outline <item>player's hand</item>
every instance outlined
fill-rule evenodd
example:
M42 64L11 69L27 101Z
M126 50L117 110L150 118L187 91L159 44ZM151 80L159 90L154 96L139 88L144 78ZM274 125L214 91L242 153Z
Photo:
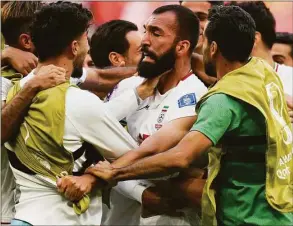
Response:
M65 197L71 201L78 201L82 199L85 194L90 193L93 188L96 184L96 178L91 175L85 174L81 176L65 176L57 180L57 186L58 192L62 193Z
M2 61L6 64L10 64L14 69L20 73L25 76L29 73L34 69L35 69L38 63L38 58L33 54L29 52L25 51L24 51L10 46L5 48L2 52Z
M142 195L142 217L147 218L145 217L150 217L156 215L161 215L163 214L171 216L177 216L177 217L182 215L182 213L177 211L178 209L182 209L183 206L169 194L169 192L164 189L160 190L160 188L158 187L150 187L146 189L145 189Z
M105 181L111 186L115 186L117 183L118 182L114 180L115 174L115 170L108 161L100 161L93 167L89 167L85 172L85 173L95 175L93 176L98 177Z
M146 98L154 95L156 90L156 88L161 77L165 75L171 71L173 69L171 69L154 78L149 79L145 79L143 83L136 88L139 96L142 100L146 99Z
M54 87L65 82L66 80L66 76L65 78L66 72L67 71L63 68L52 65L48 65L40 68L36 73L36 74L33 79L32 79L28 81L28 85L31 85L32 87L36 87L38 90L39 91Z

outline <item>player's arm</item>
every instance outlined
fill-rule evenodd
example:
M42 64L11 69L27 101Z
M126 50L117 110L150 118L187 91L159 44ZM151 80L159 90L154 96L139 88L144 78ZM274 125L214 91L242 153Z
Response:
M142 159L129 166L121 168L114 168L110 163L104 162L99 162L95 167L91 169L90 173L107 181L111 183L111 184L116 181L120 181L138 179L143 179L156 178L172 174L176 172L181 171L190 167L196 160L200 158L203 153L209 149L212 145L212 141L202 133L197 131L192 131L187 134L179 143L178 145L171 149L165 152L161 153L148 157Z
M150 79L146 79L144 82L134 89L130 89L124 92L120 95L116 97L105 103L104 104L108 110L110 112L111 112L114 117L119 121L125 118L129 114L134 112L143 100L150 96L154 95L155 89L159 80L159 77L158 77Z
M181 140L177 146L165 152L141 159L129 166L120 168L113 167L110 163L104 162L100 162L94 167L86 171L111 183L116 181L136 179L153 178L171 174L178 171L189 168L191 165L196 166L198 162L210 147L218 143L221 138L233 123L232 120L238 120L242 117L235 114L238 107L239 107L236 101L223 94L218 94L211 97L201 105L200 111L196 122L189 133Z
M163 152L177 145L180 140L186 135L196 120L196 116L186 117L177 119L167 123L159 130L156 133L144 140L140 146L134 150L128 152L113 163L112 164L113 166L118 168L123 167L129 165L138 160L145 157Z
M26 75L31 72L34 68L36 68L38 62L38 58L33 54L29 52L25 51L12 47L8 46L1 52L1 65L10 65L20 73L24 75Z
M21 123L25 115L32 100L38 92L42 90L47 89L60 84L66 81L65 78L65 69L61 68L51 65L40 68L38 73L34 78L29 80L18 94L10 101L6 104L2 102L1 121L1 144L5 143L8 140L18 131Z
M105 96L104 94L111 92L114 88L120 81L124 79L132 76L136 73L137 69L136 67L113 67L109 68L102 69L92 68L86 68L87 72L87 76L85 80L80 86L80 88L93 91L100 94L100 96Z

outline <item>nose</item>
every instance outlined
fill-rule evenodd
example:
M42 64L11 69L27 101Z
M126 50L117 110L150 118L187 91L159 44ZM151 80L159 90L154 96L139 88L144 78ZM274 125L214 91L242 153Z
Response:
M150 38L148 32L146 31L143 36L142 39L142 45L143 47L150 46Z

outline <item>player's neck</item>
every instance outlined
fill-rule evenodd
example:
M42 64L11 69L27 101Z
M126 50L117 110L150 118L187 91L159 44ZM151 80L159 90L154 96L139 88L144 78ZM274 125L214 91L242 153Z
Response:
M235 70L247 64L247 62L229 62L223 58L218 60L217 61L216 65L217 71L217 79L219 80L224 76L230 72Z
M274 61L271 54L271 50L266 47L263 45L264 46L257 48L259 49L253 50L252 55L256 57L260 58L264 60L268 63L273 67L274 67Z
M177 86L180 81L190 72L191 68L190 59L189 60L185 59L187 60L180 59L182 60L176 60L174 67L174 69L160 78L160 80L158 84L158 92L159 90L160 94L163 94L167 92L171 89Z
M52 64L58 67L61 67L65 69L66 71L66 79L68 79L70 78L73 71L73 62L65 57L64 56L60 56L58 57L52 58L42 62L39 62L37 67L36 70L36 71L39 70L40 67Z

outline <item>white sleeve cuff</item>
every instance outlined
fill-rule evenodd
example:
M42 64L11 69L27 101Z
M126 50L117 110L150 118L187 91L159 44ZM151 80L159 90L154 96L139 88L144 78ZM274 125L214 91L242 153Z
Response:
M137 201L140 203L142 203L142 195L144 190L148 188L148 187L152 185L148 183L141 183L141 181L136 180L133 180L129 181L123 181L118 183L117 186L114 187L115 190L127 197Z
M87 72L86 68L83 67L83 71L82 75L79 80L80 84L85 82L85 81L87 77Z
M86 68L82 68L82 74L80 78L76 78L70 77L70 82L71 84L79 86L83 83L84 83L87 77L87 72Z

